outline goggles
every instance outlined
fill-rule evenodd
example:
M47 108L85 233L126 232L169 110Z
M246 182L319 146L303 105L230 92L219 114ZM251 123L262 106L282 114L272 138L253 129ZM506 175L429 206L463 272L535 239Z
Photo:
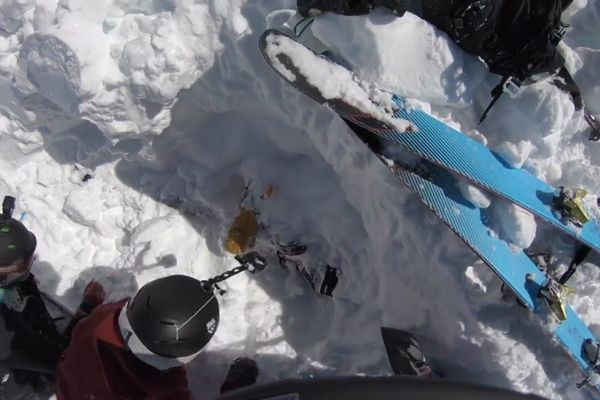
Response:
M21 281L25 280L29 275L32 265L37 256L33 255L26 260L20 260L11 264L0 267L0 287L9 287L14 284Z
M118 324L125 348L133 353L138 358L147 364L159 370L166 370L183 366L187 364L197 356L202 350L188 356L174 358L162 356L152 352L151 350L147 348L134 331L127 316L128 302L120 311L118 319Z

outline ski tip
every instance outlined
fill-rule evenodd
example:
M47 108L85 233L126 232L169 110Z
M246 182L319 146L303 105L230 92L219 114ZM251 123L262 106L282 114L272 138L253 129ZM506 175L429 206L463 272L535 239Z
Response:
M278 30L271 28L269 28L262 33L259 40L259 46L261 51L264 55L264 51L268 45L267 40L270 35L284 36L288 36L282 32Z

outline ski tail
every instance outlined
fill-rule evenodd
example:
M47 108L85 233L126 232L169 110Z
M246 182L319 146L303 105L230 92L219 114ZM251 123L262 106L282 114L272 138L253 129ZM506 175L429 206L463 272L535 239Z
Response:
M403 376L432 377L432 369L428 363L420 345L416 338L411 333L388 327L381 327L381 333L387 355L395 376Z

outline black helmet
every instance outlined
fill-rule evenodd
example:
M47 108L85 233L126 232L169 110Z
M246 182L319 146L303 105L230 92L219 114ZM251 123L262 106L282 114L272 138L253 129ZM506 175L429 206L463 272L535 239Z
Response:
M29 276L37 241L33 233L27 230L21 222L11 218L3 218L3 215L0 219L0 288L6 288L24 280Z
M28 231L26 227L20 222L12 218L7 219L0 219L0 273L2 266L11 265L20 260L28 260L33 254L36 248L37 243L36 238L32 232Z
M180 275L175 275L158 279L143 286L128 304L126 312L127 322L141 343L149 350L156 355L168 358L183 358L199 352L213 337L219 322L219 304L213 292L198 280L188 276ZM125 342L129 339L124 337Z

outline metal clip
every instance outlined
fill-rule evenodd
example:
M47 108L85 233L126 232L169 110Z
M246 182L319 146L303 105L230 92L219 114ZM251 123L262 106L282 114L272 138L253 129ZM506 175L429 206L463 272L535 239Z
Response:
M586 113L585 112L584 117L586 121L589 125L591 127L592 131L589 138L590 141L599 141L600 139L600 121L594 116L590 114Z
M562 39L566 32L566 27L567 29L568 25L562 25L557 29L556 29L552 32L552 36L550 41L552 45L557 46L558 44Z
M522 81L511 76L505 82L502 87L502 91L508 94L511 98L515 98L519 96L523 89L522 86Z

